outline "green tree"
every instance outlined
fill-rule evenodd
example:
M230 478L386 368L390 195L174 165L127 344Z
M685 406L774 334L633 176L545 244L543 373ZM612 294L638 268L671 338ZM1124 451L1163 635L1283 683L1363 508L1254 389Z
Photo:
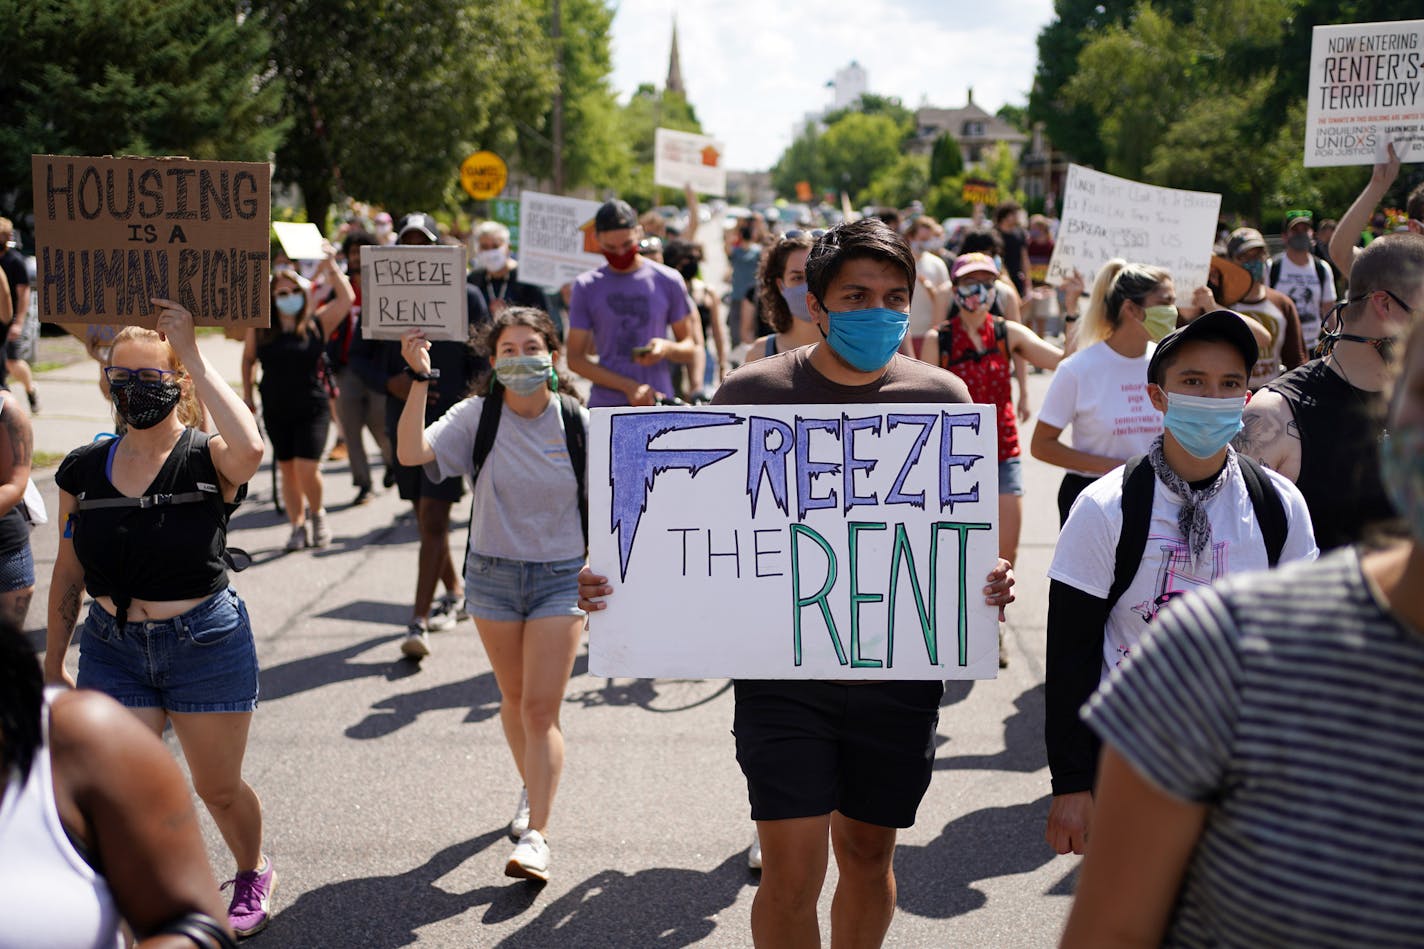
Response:
M1088 106L1071 101L1064 96L1064 88L1077 72L1079 54L1089 38L1108 26L1123 22L1136 6L1136 0L1055 0L1056 18L1041 31L1037 39L1038 57L1034 83L1030 96L1028 111L1030 121L1043 121L1048 136L1055 145L1086 165L1102 166L1105 156L1097 131L1097 118Z
M658 198L683 203L682 193L662 192L660 196L653 184L653 169L655 132L658 127L698 133L703 130L694 110L681 93L659 90L652 85L644 83L636 90L622 110L619 128L630 148L632 164L620 178L604 183L611 190L615 190L635 207L646 209L658 204Z
M860 192L856 202L860 204L873 204L898 208L903 208L913 200L922 199L928 191L930 183L929 170L930 162L926 155L902 154L893 163L882 168L877 172L867 188Z
M872 115L852 112L830 125L819 140L829 187L854 196L865 190L878 173L897 162L901 154L901 128L890 116L882 114Z
M491 4L473 0L253 0L271 10L276 45L272 62L287 82L286 112L295 119L296 129L277 154L278 178L300 186L310 219L322 222L339 192L402 211L456 206L459 162L471 151L487 147L508 157L514 152L522 126L537 127L547 111L554 81L552 53L533 0Z
M963 154L957 140L946 130L938 136L932 146L929 161L929 178L932 184L960 173L964 168Z
M31 154L108 154L183 155L197 159L265 161L281 140L287 125L280 117L281 83L264 70L270 38L267 21L259 14L236 20L231 6L190 0L47 0L0 0L0 64L0 101L5 102L6 116L0 123L0 206L10 217L20 217L31 207Z
M830 178L826 170L821 145L821 134L814 123L810 123L794 138L792 143L780 157L771 170L772 187L779 194L786 196L795 195L797 183L804 181L810 184L814 193L820 193L831 188Z

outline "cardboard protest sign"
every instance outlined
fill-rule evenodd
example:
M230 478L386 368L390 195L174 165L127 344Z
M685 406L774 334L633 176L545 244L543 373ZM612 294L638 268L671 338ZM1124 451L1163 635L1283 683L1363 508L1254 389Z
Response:
M314 223L274 222L272 226L284 251L293 261L322 260L326 255L324 251L325 240L319 228Z
M654 169L654 185L680 189L690 185L697 193L715 196L726 196L726 170L723 158L725 149L722 143L707 136L657 127L655 131Z
M899 404L594 409L589 439L590 563L616 590L590 622L590 672L599 676L886 679L990 678L997 674L997 615L982 599L983 580L997 560L997 444L994 406Z
M605 264L594 235L594 216L601 202L525 191L521 194L519 210L520 253L519 262L519 279L542 287L559 287L570 282L581 273Z
M465 248L457 245L395 246L366 246L361 248L362 331L366 338L399 339L410 329L421 329L430 339L468 341L468 318L466 288Z
M266 163L192 161L180 158L103 158L32 155L39 312L41 320L52 322L154 325L157 317L150 298L172 299L191 311L197 325L266 326L269 321L270 168Z
M1071 164L1064 187L1061 221L1047 272L1047 283L1057 286L1075 268L1090 288L1099 268L1115 257L1169 269L1180 296L1188 297L1193 287L1206 286L1220 204L1220 195L1166 188L1123 179Z
M1393 143L1403 163L1424 161L1424 20L1318 26L1313 29L1307 111L1304 165L1308 167L1376 164L1387 159L1386 145Z

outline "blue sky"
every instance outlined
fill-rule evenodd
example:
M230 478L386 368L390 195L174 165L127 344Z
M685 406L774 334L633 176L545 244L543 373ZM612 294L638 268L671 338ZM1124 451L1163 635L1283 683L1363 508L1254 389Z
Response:
M726 142L730 168L767 169L790 142L794 123L806 113L827 107L832 93L825 86L837 70L855 59L867 70L870 92L898 96L905 105L962 106L972 85L975 101L991 113L1005 103L1025 103L1033 80L1037 34L1053 17L1053 0L997 0L991 4L961 0L818 0L814 4L776 0L619 0L613 30L614 89L625 99L643 81L662 85L666 75L672 18L676 11L684 82L705 130Z

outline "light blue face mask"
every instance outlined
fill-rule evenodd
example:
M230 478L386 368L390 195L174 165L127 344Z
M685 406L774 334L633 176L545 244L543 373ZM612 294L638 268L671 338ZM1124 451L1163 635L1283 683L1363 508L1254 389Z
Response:
M1242 268L1248 272L1256 283L1263 283L1266 271L1266 263L1264 259L1258 259L1251 261L1241 263Z
M495 377L500 384L516 395L530 395L548 385L552 390L556 385L552 357L546 353L541 355L503 357L496 360L494 368Z
M276 308L283 314L289 316L295 316L301 313L305 306L305 298L300 294L293 293L275 298Z
M1210 458L1223 449L1243 426L1242 416L1246 401L1244 396L1233 398L1212 398L1192 396L1168 392L1167 397L1168 405L1163 424L1181 447L1194 457L1202 459Z
M872 372L883 368L896 353L908 329L908 314L882 307L840 312L829 312L830 329L826 337L828 343L849 365L862 372Z
M783 286L780 292L792 316L800 321L812 321L807 296L808 286L804 284Z

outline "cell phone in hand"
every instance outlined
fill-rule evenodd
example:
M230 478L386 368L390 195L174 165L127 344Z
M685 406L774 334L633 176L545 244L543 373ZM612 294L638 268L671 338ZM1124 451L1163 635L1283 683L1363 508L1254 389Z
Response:
M650 345L636 346L631 351L632 355L635 357L650 355L653 351L653 347Z

